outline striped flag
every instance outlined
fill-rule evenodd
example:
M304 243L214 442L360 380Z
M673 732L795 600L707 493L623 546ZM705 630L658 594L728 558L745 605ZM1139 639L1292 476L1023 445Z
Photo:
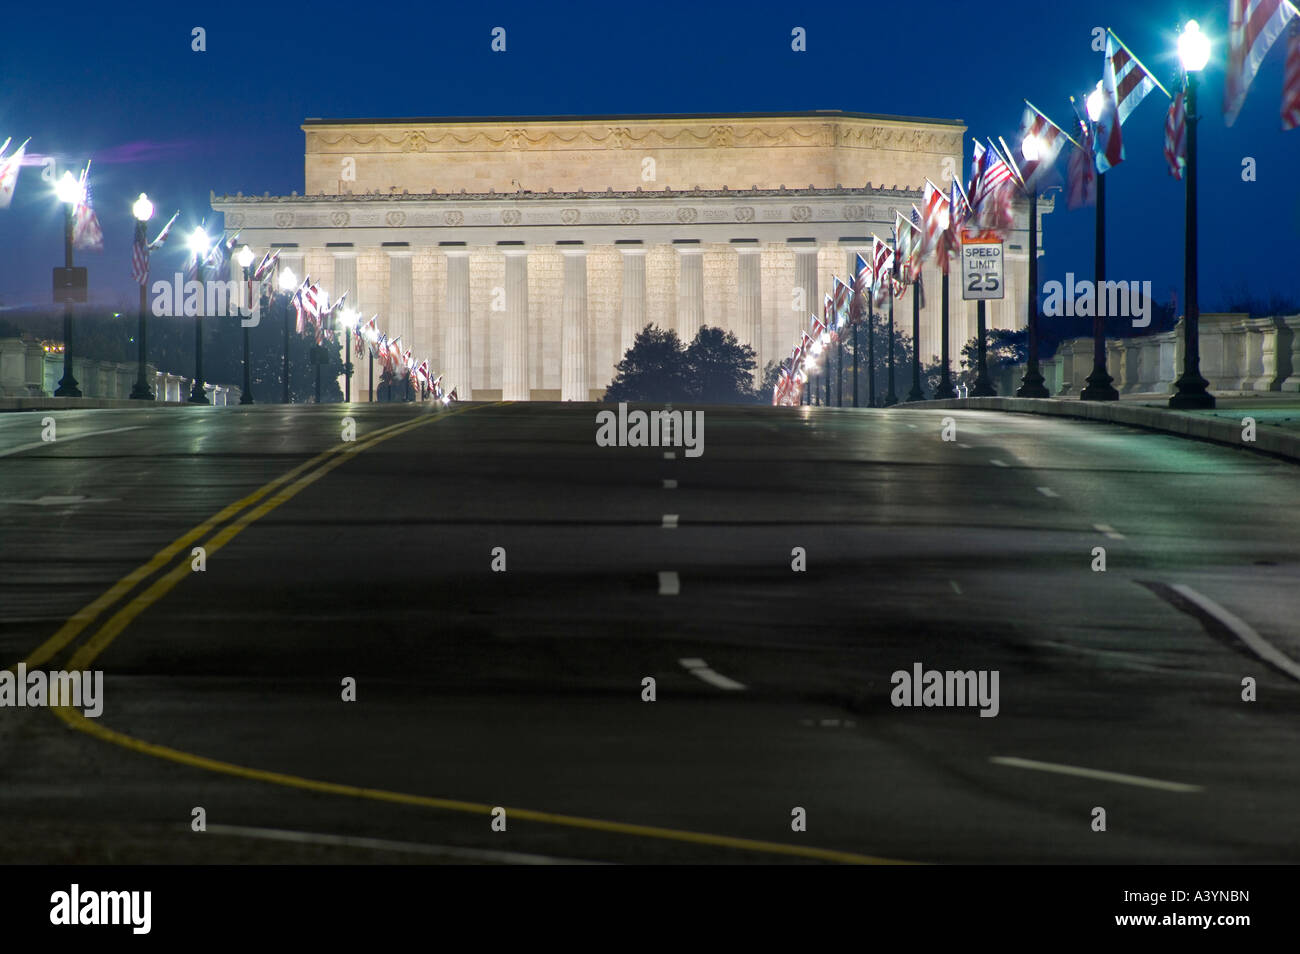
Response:
M1244 103L1248 90L1272 44L1280 37L1287 25L1297 14L1297 8L1286 0L1229 0L1229 48L1225 79L1224 105L1225 125L1233 126Z
M281 251L277 248L274 252L268 251L263 257L253 272L253 281L262 281L276 265Z
M909 279L907 265L912 257L913 237L913 231L909 220L899 211L895 210L896 220L894 228L896 251L900 274L905 284Z
M149 249L145 230L146 226L144 222L137 222L132 250L132 276L139 285L143 286L147 284L149 267Z
M907 264L909 276L908 280L916 284L916 293L919 297L919 305L922 309L926 306L922 278L922 271L924 260L922 249L924 235L921 213L914 204L911 208L911 223L913 230L913 240Z
M149 242L147 248L150 252L159 248L166 242L170 235L172 229L180 214L178 209L152 242Z
M877 307L881 307L893 292L893 275L894 251L889 245L873 235L873 257L875 264L874 272L875 276L874 303Z
M949 222L950 201L938 187L926 178L923 195L923 209L924 231L922 249L923 258L936 255L941 272L946 274L948 270L948 256L946 238Z
M1014 174L999 152L990 145L987 149L976 140L975 145L975 171L972 176L969 198L972 211L978 221L989 226L999 217L1004 187L1009 184L1014 185Z
M1068 175L1067 207L1071 210L1096 205L1096 180L1097 172L1093 157L1093 139L1091 131L1085 126L1082 131L1081 143L1073 151L1069 160Z
M1172 177L1182 180L1185 166L1186 137L1184 93L1179 91L1169 109L1165 124L1164 155Z
M1020 165L1020 174L1025 184L1026 192L1040 190L1065 145L1071 139L1064 131L1034 106L1026 101L1026 109L1022 118L1019 140L1022 150L1024 141L1032 135L1038 142L1038 157L1033 160L1025 159Z
M946 236L948 249L956 253L961 243L961 229L967 225L972 216L971 205L956 176L952 179L949 209L949 225Z
M1103 104L1101 115L1096 122L1096 160L1098 171L1103 172L1121 163L1125 157L1121 128L1123 123L1149 92L1158 89L1164 90L1151 74L1112 31L1108 30L1106 50L1101 87Z
M11 203L20 170L24 160L27 141L23 142L14 153L8 157L0 159L0 208L7 208ZM10 140L5 140L6 149ZM5 150L0 149L0 158Z
M1295 19L1290 32L1284 75L1282 104L1282 129L1288 130L1300 127L1300 19Z

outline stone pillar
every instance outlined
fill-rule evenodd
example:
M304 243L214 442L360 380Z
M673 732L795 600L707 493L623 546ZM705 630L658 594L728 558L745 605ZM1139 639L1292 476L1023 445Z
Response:
M445 364L443 387L448 393L455 388L459 400L472 400L471 363L469 248L465 247L447 248L446 324L444 344Z
M818 250L815 244L809 244L794 246L795 258L795 287L802 290L805 307L803 313L796 314L796 332L806 326L810 315L816 314L820 319L823 311L822 302L818 295Z
M502 398L508 401L526 401L530 398L529 375L529 312L528 289L528 249L519 247L503 248L506 266L505 286L506 314L503 339Z
M621 306L620 349L617 360L621 361L626 352L632 347L635 337L646 326L646 274L645 251L644 246L619 246L623 262Z
M755 382L760 380L765 363L761 329L762 308L761 303L761 249L756 245L750 246L742 245L737 247L738 257L738 336L743 344L749 344L754 350L756 359Z
M580 246L563 246L562 250L564 259L564 281L561 314L561 401L587 401L589 397L589 385L587 373L587 294L586 249Z
M679 257L678 302L677 316L678 334L684 344L690 343L704 322L703 250L697 245L676 245Z

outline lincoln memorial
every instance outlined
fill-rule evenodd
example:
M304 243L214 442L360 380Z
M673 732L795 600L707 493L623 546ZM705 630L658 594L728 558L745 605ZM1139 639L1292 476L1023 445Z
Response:
M873 233L888 242L896 208L908 215L927 177L942 187L963 171L965 125L958 121L815 110L792 113L586 117L306 120L304 194L212 196L212 208L256 251L281 248L281 261L352 304L431 367L463 400L598 400L637 331L650 322L689 340L703 324L723 326L756 350L759 365L786 358L836 276L848 279L856 253L868 253ZM990 328L1025 326L1028 206L1021 203L1007 245L1007 298L988 304ZM924 361L940 352L939 272L927 264L919 350ZM974 303L963 303L957 280L952 281L952 364L975 328ZM896 305L896 327L911 333L911 292ZM361 361L352 392L365 399L368 362Z

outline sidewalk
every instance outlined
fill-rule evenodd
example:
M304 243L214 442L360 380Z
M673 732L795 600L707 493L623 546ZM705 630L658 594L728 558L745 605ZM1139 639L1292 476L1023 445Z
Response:
M1117 423L1263 453L1300 463L1300 396L1291 392L1217 398L1216 409L1191 411L1172 410L1167 406L1168 395L1127 395L1117 402L1085 402L1073 397L1040 399L1007 397L963 398L898 404L893 409L916 410L967 409L1063 416ZM1243 420L1252 417L1256 424L1256 441L1243 441Z

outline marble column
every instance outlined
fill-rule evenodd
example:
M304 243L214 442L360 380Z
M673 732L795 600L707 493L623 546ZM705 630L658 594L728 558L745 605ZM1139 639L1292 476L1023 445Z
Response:
M756 245L750 246L742 245L737 247L738 257L738 327L741 344L748 344L754 349L756 360L755 377L756 381L760 378L764 365L764 355L761 322L762 313L761 300L761 249Z
M704 309L703 257L699 245L678 245L679 261L678 300L678 334L684 344L690 344L703 323Z
M619 246L622 255L623 275L621 302L620 350L616 360L620 360L632 346L636 336L646 324L646 254L643 246Z
M794 327L796 340L798 330L806 327L810 315L821 317L823 310L822 303L818 295L818 250L816 244L794 245L795 259L795 287L803 291L804 311L796 315L796 321Z
M582 247L561 246L564 259L564 279L561 314L561 401L587 401L589 397L589 385L587 373L587 343L588 331L586 249Z
M444 344L445 364L442 386L448 393L455 388L459 400L472 400L471 361L469 248L464 247L446 249L447 260L446 319Z
M503 341L502 398L508 401L528 401L530 396L529 379L529 312L528 289L528 252L526 248L513 247L504 249L506 274L505 278L506 312Z

